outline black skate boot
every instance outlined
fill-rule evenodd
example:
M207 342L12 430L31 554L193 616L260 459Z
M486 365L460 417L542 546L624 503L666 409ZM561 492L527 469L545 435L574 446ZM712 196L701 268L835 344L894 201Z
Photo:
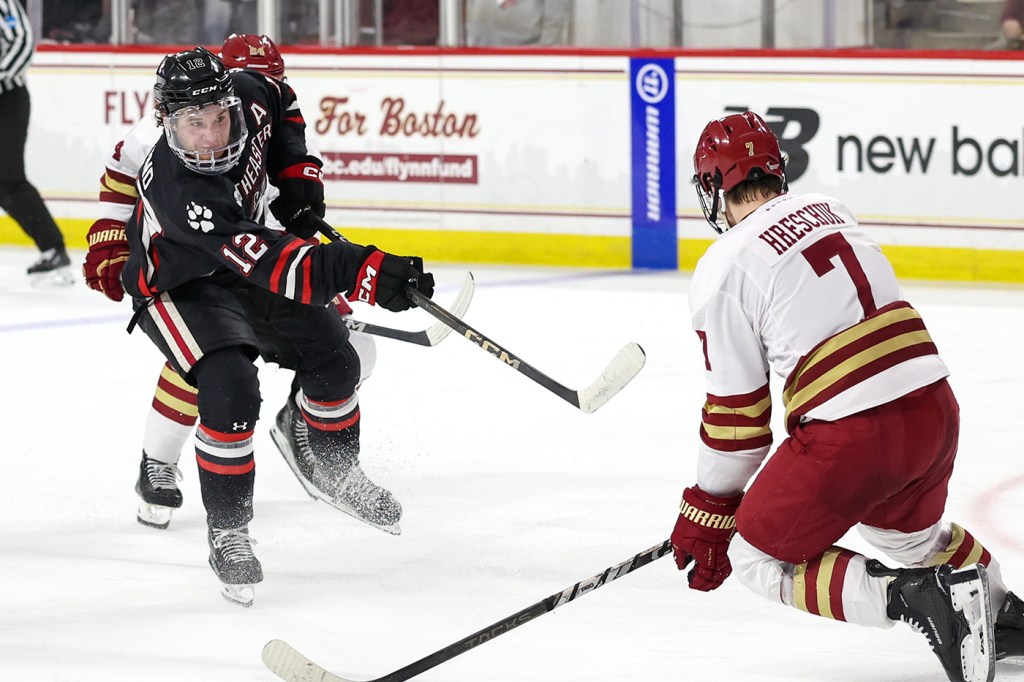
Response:
M998 610L995 625L995 639L996 659L1024 656L1024 602L1010 591L1006 596L1002 607Z
M983 565L976 564L957 570L947 565L926 568L888 569L875 559L867 562L868 574L875 577L894 577L887 589L887 615L893 620L903 621L924 635L951 682L992 682L995 674L995 659L993 643L993 624L987 574Z
M401 505L389 491L373 483L364 473L358 463L358 455L345 451L331 435L310 428L291 398L278 414L275 424L271 429L272 438L292 470L308 494L357 519L391 534L400 535Z
M33 286L39 286L56 285L60 286L73 284L74 280L72 274L68 254L64 248L53 248L42 252L38 260L26 270Z
M140 499L137 515L138 523L156 528L166 529L170 522L173 509L181 508L183 499L176 483L183 478L176 464L168 464L148 458L143 451L138 480L134 489Z
M308 437L308 428L293 400L289 399L279 412L270 430L271 437L291 470L310 497L318 499L311 481L314 463Z
M236 528L228 529L209 528L208 535L210 550L209 563L214 572L222 583L222 595L228 600L247 607L252 605L254 597L254 585L264 580L261 564L253 553L252 546L256 541L249 536L247 525Z

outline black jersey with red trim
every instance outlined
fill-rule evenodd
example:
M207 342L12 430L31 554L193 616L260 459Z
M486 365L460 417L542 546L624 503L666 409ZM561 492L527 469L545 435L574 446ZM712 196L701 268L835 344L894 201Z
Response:
M143 164L138 179L139 198L125 231L132 251L121 276L126 292L137 298L148 298L200 277L233 274L255 285L306 304L327 304L337 293L353 289L360 266L374 249L341 242L324 245L314 244L262 225L264 196L268 174L274 178L283 169L309 159L304 142L304 124L292 91L285 85L248 71L234 71L230 74L242 106L249 134L240 161L226 173L206 176L186 168L162 137Z

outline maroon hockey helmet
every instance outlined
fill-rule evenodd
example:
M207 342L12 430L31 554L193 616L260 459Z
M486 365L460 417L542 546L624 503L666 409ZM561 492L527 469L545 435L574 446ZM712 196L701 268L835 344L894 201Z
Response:
M700 135L693 159L695 172L694 180L705 217L717 232L724 231L719 222L722 196L744 181L757 179L769 175L779 177L786 192L784 162L777 137L758 114L748 111L738 114L734 114L708 123Z
M220 56L226 68L246 68L256 70L276 79L283 79L285 70L284 61L275 43L267 35L245 34L231 34L222 45Z

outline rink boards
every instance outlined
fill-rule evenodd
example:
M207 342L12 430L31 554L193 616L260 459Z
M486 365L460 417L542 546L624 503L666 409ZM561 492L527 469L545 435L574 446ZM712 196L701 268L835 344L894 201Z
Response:
M693 144L706 121L749 107L764 114L782 140L792 190L831 193L845 202L886 250L902 277L1024 283L1024 209L1017 200L1024 173L1024 130L1016 113L1024 109L1024 64L995 52L940 56L920 53L827 56L823 53L707 53L545 52L536 54L454 51L351 53L285 51L289 80L298 92L312 142L324 159L328 218L353 240L420 255L432 261L691 269L713 235L703 220L691 185ZM161 51L43 48L28 75L33 108L26 160L29 173L74 246L83 247L107 153L134 123L151 110L151 84ZM28 243L4 217L0 243Z

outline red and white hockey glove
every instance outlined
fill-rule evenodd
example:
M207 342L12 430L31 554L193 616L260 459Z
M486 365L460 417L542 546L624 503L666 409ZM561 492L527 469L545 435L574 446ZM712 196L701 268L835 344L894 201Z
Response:
M736 528L735 513L743 497L742 493L728 497L719 497L706 492L695 486L684 489L679 515L671 536L674 556L679 570L684 570L691 560L696 563L687 575L690 589L709 591L718 588L733 571L727 555L728 547Z
M123 222L107 219L100 219L94 223L87 234L88 251L83 267L84 280L89 287L102 293L113 301L122 301L125 291L120 281L120 274L128 259L130 250L125 234L125 227Z
M404 294L405 288L411 285L428 297L433 296L434 280L430 273L424 273L422 258L397 256L374 249L366 259L360 269L355 285L350 291L347 297L348 301L360 301L380 306L393 312L400 312L413 307L412 301ZM376 249L372 246L367 248Z

